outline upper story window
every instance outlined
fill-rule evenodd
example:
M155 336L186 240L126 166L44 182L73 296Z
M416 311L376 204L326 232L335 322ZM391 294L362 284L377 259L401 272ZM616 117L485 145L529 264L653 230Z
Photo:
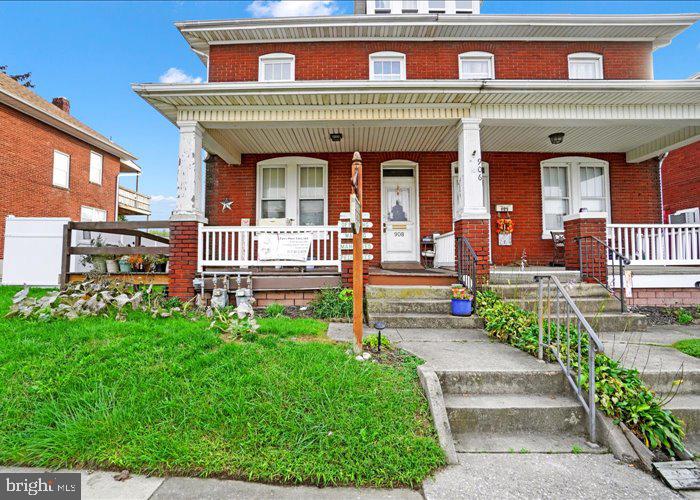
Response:
M100 154L90 151L89 182L101 185L102 183L103 162L103 158Z
M429 13L446 13L446 0L428 0L428 9Z
M418 13L418 0L402 0L402 13Z
M495 78L494 73L494 58L493 54L485 52L467 52L459 55L459 71L460 79L491 79Z
M284 81L295 81L295 56L291 54L281 53L273 53L260 56L259 61L259 81L263 82Z
M375 0L375 12L376 14L387 13L391 13L391 6L392 0Z
M405 80L406 76L405 55L397 52L378 52L370 55L370 80Z
M576 53L568 55L569 79L603 79L603 59L602 55L593 53Z
M469 14L474 13L475 2L472 0L455 0L455 14Z
M70 163L70 155L54 150L53 161L53 174L52 181L54 186L56 186L68 189L69 187Z

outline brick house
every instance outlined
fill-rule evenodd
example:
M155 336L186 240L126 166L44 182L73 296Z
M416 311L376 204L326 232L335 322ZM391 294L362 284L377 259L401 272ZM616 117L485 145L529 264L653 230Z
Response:
M0 265L3 259L5 228L7 216L24 217L67 217L79 221L115 220L118 214L131 215L150 215L149 198L117 184L120 174L138 175L142 171L134 162L135 156L102 135L88 127L70 114L70 105L68 99L61 97L49 102L5 74L0 73L0 168L3 181L0 185Z
M366 273L369 284L390 280L382 270L409 270L420 267L455 269L456 246L468 244L477 252L480 280L487 280L492 266L508 266L526 258L529 264L547 265L556 259L553 239L568 230L566 264L579 266L573 235L598 236L635 261L659 262L700 263L700 225L677 241L684 251L661 259L670 239L648 239L662 221L659 169L661 155L700 140L700 81L653 81L653 53L700 19L699 15L483 15L478 1L357 0L355 15L306 18L176 22L182 35L207 68L207 82L196 84L136 84L133 90L179 128L178 205L171 219L182 251L171 255L171 293L185 298L193 295L192 278L200 270L254 270L264 300L306 301L299 280L285 281L288 267L309 278L322 269L349 282L338 254L347 250L338 221L349 208L351 159L358 150L363 160L364 210L369 218ZM402 278L404 283L454 283L456 274L417 273ZM279 241L306 232L308 252L302 266L290 246ZM499 236L497 222L511 219L512 234ZM204 174L199 160L202 149L208 153ZM270 240L285 247L270 251Z

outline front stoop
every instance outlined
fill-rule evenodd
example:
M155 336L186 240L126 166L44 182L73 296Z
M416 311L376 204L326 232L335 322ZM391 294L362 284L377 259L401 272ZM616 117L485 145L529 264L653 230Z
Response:
M370 325L378 321L384 322L389 328L450 329L470 329L483 327L483 321L476 316L466 317L459 317L450 315L450 304L451 290L449 286L381 286L369 285L366 290L367 312Z

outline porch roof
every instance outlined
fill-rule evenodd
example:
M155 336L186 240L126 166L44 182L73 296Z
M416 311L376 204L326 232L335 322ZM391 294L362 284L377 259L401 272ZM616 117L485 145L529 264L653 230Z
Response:
M457 146L456 124L460 118L482 118L482 148L486 151L581 152L626 152L630 162L638 162L698 140L700 136L700 81L534 81L512 80L475 81L432 81L412 80L397 82L356 81L308 81L288 83L235 82L196 84L141 84L133 86L134 90L172 122L197 121L205 128L204 147L231 163L240 163L240 153L279 153L359 151L455 151ZM547 136L554 132L565 132L566 139L563 145L551 145ZM342 132L343 140L336 143L328 140L330 132Z
M699 14L607 15L450 15L443 14L421 15L357 15L263 19L244 19L179 22L175 24L195 52L206 62L210 45L223 44L299 41L364 40L419 40L423 41L446 40L484 40L569 41L576 40L599 41L649 41L655 48L667 45L676 36L700 19Z

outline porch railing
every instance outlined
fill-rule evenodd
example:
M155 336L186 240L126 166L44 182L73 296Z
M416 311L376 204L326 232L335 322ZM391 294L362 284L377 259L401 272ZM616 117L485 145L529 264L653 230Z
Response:
M467 288L471 290L472 296L476 298L477 273L478 257L469 241L467 237L457 237L456 260L456 269L460 283ZM474 304L477 302L474 299Z
M538 285L538 324L539 328L538 345L538 357L541 361L545 356L545 352L549 351L559 364L587 415L588 432L592 443L596 442L595 375L595 354L604 352L604 346L593 329L558 279L552 275L539 275L534 277ZM583 374L588 382L588 391L583 391ZM587 357L587 363L582 364Z
M198 269L200 273L206 266L247 268L252 267L336 267L340 273L341 267L340 226L202 226L199 233L198 260Z
M700 265L700 224L610 224L607 229L609 245L629 260L632 265Z
M455 239L454 232L448 232L450 233L441 234L435 237L435 248L434 267L451 267L455 266Z

